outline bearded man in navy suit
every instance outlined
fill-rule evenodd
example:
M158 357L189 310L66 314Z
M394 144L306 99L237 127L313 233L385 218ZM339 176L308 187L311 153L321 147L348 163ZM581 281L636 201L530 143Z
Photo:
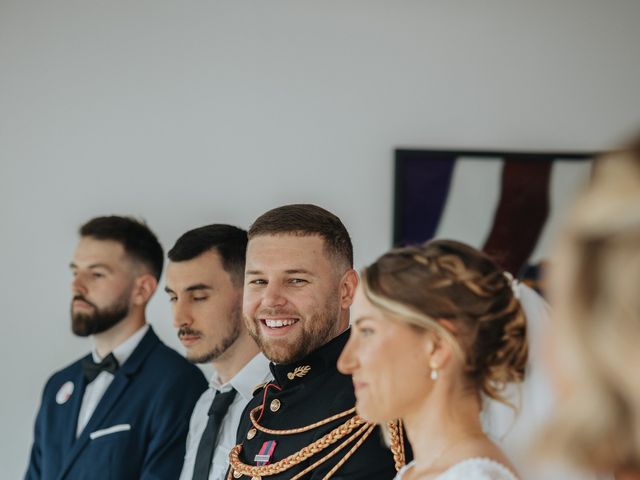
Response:
M30 461L25 478L29 480L114 479L175 479L180 475L191 411L207 384L201 372L173 350L164 345L146 322L145 309L157 286L163 267L163 251L156 237L146 225L130 218L111 216L94 218L80 228L80 239L71 264L73 277L71 314L73 331L76 335L92 337L93 348L90 354L51 376L46 384L36 422Z

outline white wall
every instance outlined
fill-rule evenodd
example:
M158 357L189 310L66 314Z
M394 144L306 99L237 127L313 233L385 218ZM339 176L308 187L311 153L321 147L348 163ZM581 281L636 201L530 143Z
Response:
M392 149L398 146L588 150L605 148L640 125L640 62L638 58L640 1L599 0L336 1L52 1L0 0L0 285L2 312L0 399L2 478L19 478L26 464L33 419L47 375L88 351L88 341L72 337L68 327L69 277L67 266L76 241L76 228L91 216L110 213L135 214L147 219L167 248L186 229L213 221L246 225L266 209L288 202L316 202L340 214L353 235L358 266L373 259L390 245L392 213ZM152 323L165 339L176 346L166 298L160 293L150 307Z

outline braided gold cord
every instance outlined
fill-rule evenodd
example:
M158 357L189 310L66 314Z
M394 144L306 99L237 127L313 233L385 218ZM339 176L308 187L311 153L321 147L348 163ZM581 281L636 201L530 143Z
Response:
M335 455L347 445L360 436L362 436L358 441L332 469L324 476L322 480L329 480L333 475L355 452L364 442L368 438L375 427L375 425L366 423L357 431L343 443L331 452L290 479L291 480L297 480L310 471L326 461ZM230 468L227 476L227 480L233 480L233 475L234 469Z
M369 428L370 424L365 424L355 432L341 444L332 451L309 466L294 476L289 480L297 480L309 472L334 456L349 444L359 437L365 434L365 439L367 435L365 431ZM333 473L330 470L331 476L335 471L334 469ZM347 451L347 456L349 453Z
M375 424L365 424L365 426L368 426L368 429L362 436L358 441L345 455L323 478L322 480L328 480L355 452L364 442L370 435L375 428Z
M365 423L344 442L328 454L318 460L294 476L289 480L298 480L306 474L334 456L352 442L359 437L362 437L358 441L332 469L323 478L323 480L327 480L337 471L339 467L345 463L347 459L351 457L357 448L359 448L375 427L375 425ZM228 480L232 479L232 473L233 469L229 470ZM296 465L292 465L286 469L291 468Z
M390 447L393 455L396 471L399 471L405 464L404 440L403 437L402 423L401 419L396 421L392 421L387 424L391 438Z
M404 428L403 423L401 419L398 420L399 429L400 443L401 450L401 454L402 466L406 465L405 445L404 436Z
M229 461L233 470L245 475L254 476L265 476L277 474L287 470L307 459L343 438L350 433L357 427L366 423L359 416L355 416L314 442L289 456L279 461L272 464L261 466L253 466L245 464L240 460L239 455L242 449L242 443L233 447L229 455Z
M355 407L309 425L303 427L284 430L269 429L260 425L255 418L255 414L263 408L261 405L251 410L249 416L254 427L261 432L274 435L289 435L301 433L309 431L349 415L355 412Z

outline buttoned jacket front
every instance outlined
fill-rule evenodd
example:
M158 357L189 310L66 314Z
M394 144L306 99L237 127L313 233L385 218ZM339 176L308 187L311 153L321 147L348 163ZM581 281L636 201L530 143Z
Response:
M240 455L241 462L250 465L257 465L256 455L272 446L266 442L276 441L268 463L275 463L311 444L353 417L353 413L302 433L282 435L267 433L255 428L249 417L251 410L261 427L273 430L287 430L307 426L352 409L356 405L351 377L337 371L337 360L348 339L348 330L295 364L269 364L275 381L258 391L243 413L238 431L237 442L243 446ZM396 475L391 451L384 445L378 426L367 439L332 476L332 480L391 480ZM292 468L275 475L262 476L262 480L283 480L291 478L338 446L349 437L345 437L331 446ZM321 480L355 443L346 446L341 452L312 470L301 478ZM254 410L264 403L264 411ZM235 477L249 480L252 476L239 476Z

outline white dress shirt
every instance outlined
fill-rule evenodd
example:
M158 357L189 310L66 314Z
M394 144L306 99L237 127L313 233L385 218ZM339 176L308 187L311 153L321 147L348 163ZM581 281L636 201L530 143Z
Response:
M242 412L251 399L255 387L272 379L269 367L269 362L263 354L259 353L249 362L228 382L224 384L220 384L217 374L212 375L208 388L201 396L194 408L190 421L190 426L186 444L186 452L180 480L191 480L193 476L194 465L200 440L208 421L208 411L217 392L225 392L235 388L237 393L226 414L221 424L213 457L209 480L224 480L229 465L228 460L229 451L236 445L236 434Z
M79 437L95 410L101 399L113 380L114 375L106 371L102 371L86 388L83 397L77 423L76 437ZM115 348L112 352L117 360L120 367L124 364L136 348L149 329L149 325L145 324L126 340ZM98 363L102 361L96 350L94 345L92 352L94 362Z

